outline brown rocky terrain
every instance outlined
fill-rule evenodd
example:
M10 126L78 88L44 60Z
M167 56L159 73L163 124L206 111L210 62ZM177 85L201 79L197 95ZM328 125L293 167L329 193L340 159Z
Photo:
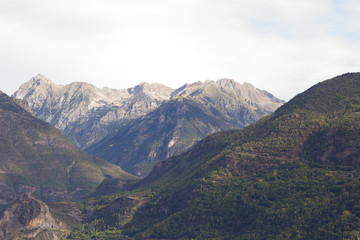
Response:
M66 239L71 230L69 226L54 218L51 214L48 206L43 202L33 197L29 194L23 194L15 201L2 210L0 214L0 238L3 239L13 240L28 239L59 239L57 240Z

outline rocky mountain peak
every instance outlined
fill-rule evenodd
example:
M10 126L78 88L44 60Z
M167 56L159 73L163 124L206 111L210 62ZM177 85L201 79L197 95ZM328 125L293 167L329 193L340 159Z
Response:
M241 84L231 79L208 80L204 82L198 81L191 84L186 84L175 90L161 84L144 82L132 88L119 90L108 88L100 89L91 84L83 82L76 82L66 85L56 85L42 75L37 75L24 84L11 97L23 99L28 101L34 116L50 123L63 131L69 139L84 149L94 144L129 121L141 117L154 110L167 101L182 98L186 98L199 103L210 109L218 109L230 118L238 119L245 114L238 111L244 107L254 113L260 105L260 112L271 113L284 102L268 95L265 91L256 89L252 85L247 83ZM245 125L258 118L248 117L239 126Z
M26 83L24 84L26 85L37 86L41 86L46 87L50 85L50 86L55 84L50 80L44 76L40 74L37 75L33 77Z
M38 74L30 79L30 80L22 84L19 88L12 96L13 98L26 100L28 101L31 108L31 111L35 113L35 116L37 111L33 111L36 110L34 109L41 108L41 103L44 102L47 97L48 94L53 95L54 89L56 86L55 84L44 76L40 74ZM28 99L36 99L35 104L31 101Z
M89 83L83 82L73 82L68 85L70 89L71 88L75 88L79 89L84 88L93 88L93 89L97 88L93 85Z
M171 93L175 90L164 85L156 83L151 83L143 82L133 88L129 88L129 93L133 93L135 95L146 95L154 99L163 100L169 100Z
M222 78L215 81L219 84L236 84L237 82L232 79L226 78Z
M73 82L61 88L60 88L57 94L62 95L67 94L68 96L72 96L73 98L84 99L93 99L97 97L98 94L99 96L100 89L97 89L94 85L84 82Z
M200 98L207 101L217 101L217 99L227 99L230 101L236 101L242 104L248 104L256 106L256 105L261 106L265 108L270 108L269 112L274 110L285 102L275 98L270 94L263 90L257 89L251 84L247 82L241 84L231 79L224 78L216 81L212 80L206 80L204 83L200 81L196 82L192 84L186 84L172 93L172 98L174 99L180 96L189 98L194 99L199 99Z
M135 118L142 116L158 107L164 101L168 101L173 90L172 89L160 84L141 83L133 88L117 90L118 89L104 88L100 89L93 85L85 82L75 82L65 85L59 85L52 82L42 75L37 75L32 78L21 86L11 97L27 100L35 116L50 123L56 127L64 131L65 135L80 147L84 147L88 144L96 142L107 135L109 129L113 130L113 124L123 123ZM97 134L93 133L90 129L97 129ZM83 132L88 132L89 135L83 136Z
M192 84L186 84L181 87L173 92L172 96L187 96L185 95L192 96L202 94L204 94L218 92L218 93L223 92L223 93L229 90L234 90L234 89L239 91L251 88L255 91L257 90L250 84L248 83L241 84L231 79L229 79L223 78L225 79L220 79L216 81L212 80L207 80L204 82L199 81Z
M188 88L191 84L187 83L182 86L178 88L171 93L171 97L174 97L175 98L181 95L184 91L184 90Z
M240 84L235 81L231 79L223 78L221 79L220 79L216 81L217 85L219 85L221 87L232 88L236 87L237 84Z

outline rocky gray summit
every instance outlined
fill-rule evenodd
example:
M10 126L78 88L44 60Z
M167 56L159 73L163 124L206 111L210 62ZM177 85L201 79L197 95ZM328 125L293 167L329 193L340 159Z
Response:
M82 82L76 82L66 85L57 85L44 76L39 74L20 86L20 88L11 96L16 99L24 99L28 102L35 117L48 122L62 130L67 137L73 142L82 148L87 147L97 142L106 136L116 128L132 119L142 116L155 109L170 98L173 89L167 87L160 84L154 84L142 83L132 88L119 90L107 88L100 89L88 83Z

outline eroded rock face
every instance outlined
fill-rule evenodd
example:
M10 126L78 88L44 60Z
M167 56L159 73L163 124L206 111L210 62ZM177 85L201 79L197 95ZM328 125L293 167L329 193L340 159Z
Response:
M19 198L4 209L0 214L0 239L23 239L27 238L36 239L66 239L70 232L70 228L52 216L47 205L43 202L27 194L22 194Z

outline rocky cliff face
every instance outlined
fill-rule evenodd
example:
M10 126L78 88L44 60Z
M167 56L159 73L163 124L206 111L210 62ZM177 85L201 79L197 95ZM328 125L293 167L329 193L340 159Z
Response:
M107 88L100 89L90 84L83 82L75 82L68 85L58 85L41 75L37 75L24 84L14 93L12 97L18 99L23 99L29 102L31 109L35 116L50 123L63 131L66 136L74 143L83 148L87 147L97 142L118 127L129 120L142 116L158 107L163 102L169 99L173 90L160 84L153 84L143 83L133 88L119 90Z
M27 194L22 194L17 200L6 207L0 214L0 238L3 239L49 239L65 239L70 232L70 228L65 224L54 218L51 214L48 206L43 202Z

